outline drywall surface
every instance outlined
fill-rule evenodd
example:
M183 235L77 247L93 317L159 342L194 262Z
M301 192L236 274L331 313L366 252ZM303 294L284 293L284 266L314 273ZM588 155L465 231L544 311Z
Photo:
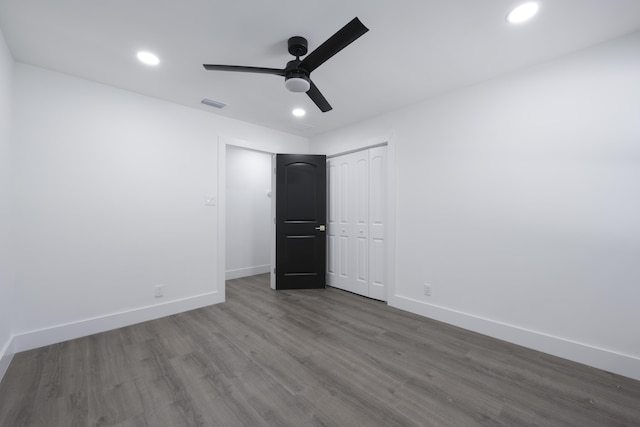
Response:
M442 96L311 140L311 151L329 153L347 150L383 134L392 134L396 151L397 248L395 253L397 268L392 305L598 367L640 379L640 312L637 308L640 295L640 137L640 32L548 63ZM431 284L431 296L425 296L424 285Z
M229 145L226 152L226 271L228 279L269 272L270 260L271 228L271 154L236 147Z
M11 126L13 59L6 45L2 32L0 30L0 379L1 379L11 359L12 352L11 348L12 336L12 299L15 276L14 274L11 193Z
M14 147L16 178L17 284L14 303L17 348L24 349L218 302L223 299L224 282L219 280L218 250L220 204L206 202L218 195L218 135L229 135L265 148L302 145L306 151L307 140L279 132L23 64L17 64L15 71ZM163 297L155 297L159 286Z

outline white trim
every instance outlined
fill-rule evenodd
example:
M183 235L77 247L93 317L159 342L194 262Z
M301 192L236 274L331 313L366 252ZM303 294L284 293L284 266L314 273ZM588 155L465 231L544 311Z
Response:
M326 155L327 159L366 150L372 148L388 145L391 143L391 135L386 135L368 139L363 145L359 145L355 148L343 151L327 153L319 153Z
M276 164L277 154L273 153L271 156L271 208L270 212L271 218L270 224L271 228L270 257L270 288L274 290L276 289L276 276L275 272L276 260L276 199L277 195L276 186Z
M327 159L329 159L346 155L379 147L388 146L389 139L385 138L379 138L381 142L378 142L378 139L374 140L376 142L371 142L371 145L368 145L350 150L330 155L326 155Z
M53 326L46 328L19 333L13 337L13 349L15 353L86 336L172 315L223 302L224 300L220 292L213 292L155 305L139 308L87 319L81 321Z
M236 269L226 271L226 280L230 280L245 277L261 274L268 273L270 272L270 264L263 265Z
M12 360L15 353L13 350L13 341L14 337L10 336L8 340L5 344L0 351L0 382L5 374Z
M217 185L218 183L217 224L218 229L217 238L217 264L218 268L217 281L217 288L221 296L221 302L226 301L226 275L225 271L226 267L226 145L225 138L218 136L218 176Z
M640 380L640 358L585 344L503 323L493 320L435 305L403 296L395 295L389 300L389 305L407 311L489 336L549 354L638 380Z
M396 183L396 145L392 133L384 137L378 137L378 141L385 140L387 144L387 192L386 196L387 208L387 228L386 233L387 269L387 279L386 288L387 296L386 301L389 306L391 299L395 294L396 290L397 276L396 266L397 264L397 215L396 196L397 192Z

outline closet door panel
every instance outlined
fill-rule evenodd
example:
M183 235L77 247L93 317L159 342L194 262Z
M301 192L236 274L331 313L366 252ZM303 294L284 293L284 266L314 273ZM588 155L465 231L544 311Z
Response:
M350 224L352 216L350 210L349 199L351 191L351 172L352 168L351 163L348 157L337 157L338 167L338 186L337 208L338 214L337 229L337 233L339 241L338 248L339 265L338 276L339 287L351 291L352 285L354 264L351 253L353 250L353 246L351 242L351 235Z
M353 214L353 220L350 225L352 231L351 235L354 248L355 275L352 281L353 292L369 297L369 185L369 155L367 150L351 154L352 174L352 179L351 194L349 200Z
M386 270L387 262L386 221L387 181L387 146L369 149L370 166L369 170L370 176L370 207L369 211L370 217L370 243L369 247L370 259L370 289L369 297L386 301L387 297L386 287L387 281L387 272Z
M336 234L337 216L336 207L337 203L336 199L337 195L337 171L334 160L330 159L327 163L327 182L328 195L327 234L327 284L331 286L336 286L337 260L337 238Z

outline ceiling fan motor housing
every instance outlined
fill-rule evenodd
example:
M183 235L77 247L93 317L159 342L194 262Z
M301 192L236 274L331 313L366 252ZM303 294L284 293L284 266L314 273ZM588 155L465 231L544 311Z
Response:
M285 71L285 87L292 92L307 92L310 88L310 82L309 73L303 69L299 68L300 60L300 56L306 55L308 48L308 41L303 37L299 36L295 36L288 39L288 52L292 55L296 57L296 59L288 62Z
M294 92L306 92L309 90L311 85L310 81L309 74L306 70L299 68L300 60L296 59L296 60L289 61L285 69L285 86L289 91Z

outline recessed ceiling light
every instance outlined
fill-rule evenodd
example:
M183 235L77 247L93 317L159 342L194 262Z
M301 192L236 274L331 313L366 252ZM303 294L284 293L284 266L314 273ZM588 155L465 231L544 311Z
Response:
M160 61L158 57L154 54L150 52L146 51L141 51L137 53L137 57L141 62L145 64L154 66L159 64Z
M297 117L303 117L306 113L305 109L297 108L292 111L292 114Z
M539 6L537 2L528 2L518 6L509 12L506 18L509 23L513 24L517 24L525 22L535 16L539 9Z

